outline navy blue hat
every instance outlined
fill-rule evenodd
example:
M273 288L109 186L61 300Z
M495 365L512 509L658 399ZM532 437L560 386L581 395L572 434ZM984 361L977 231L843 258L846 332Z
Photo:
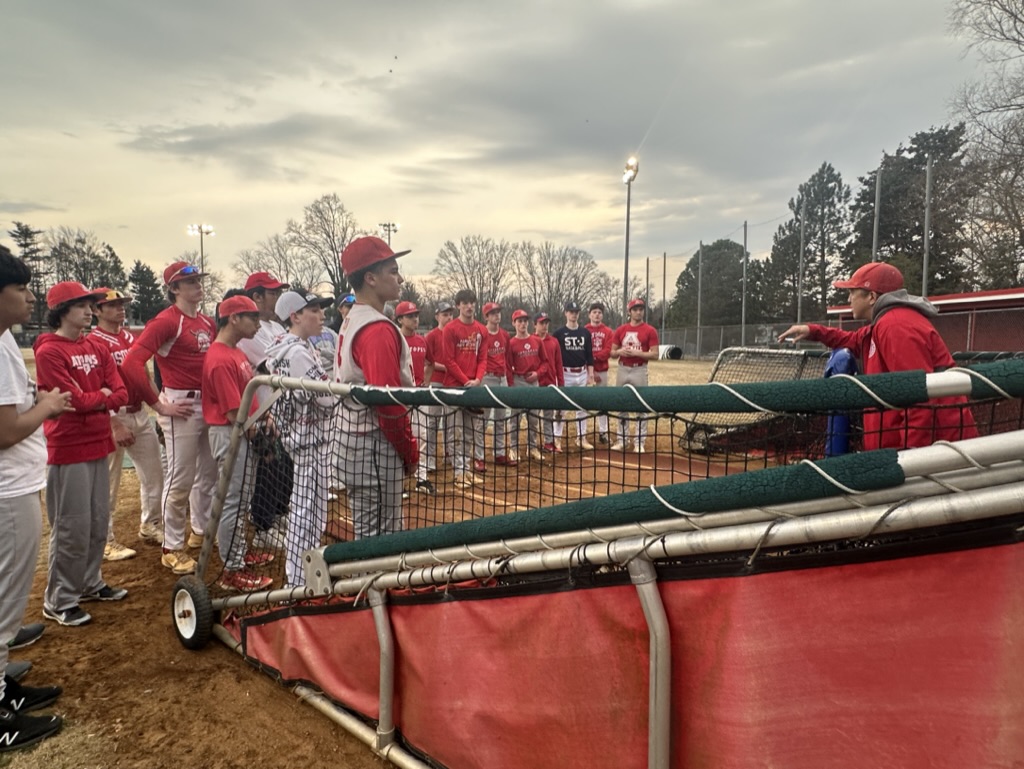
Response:
M564 307L564 311L569 312L579 312L581 309L580 305L574 300L571 300L566 303Z

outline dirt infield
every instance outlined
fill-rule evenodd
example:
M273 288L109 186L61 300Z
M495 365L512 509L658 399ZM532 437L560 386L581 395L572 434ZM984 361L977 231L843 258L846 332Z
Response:
M341 769L364 769L386 765L357 740L298 700L270 678L247 666L237 655L215 642L202 652L189 652L179 645L171 626L169 604L175 577L160 565L157 547L140 544L136 537L139 506L137 480L133 471L126 471L114 525L120 541L140 551L135 559L104 565L104 575L111 584L128 588L130 596L122 603L88 605L94 623L81 628L64 628L48 622L45 636L35 645L12 653L12 659L30 659L34 665L26 684L59 683L66 690L53 710L67 719L63 733L30 751L1 756L0 766L16 769L104 769L111 767L250 769L255 766L332 766ZM651 384L689 384L706 382L712 363L683 361L652 364ZM45 582L47 544L45 535L26 622L42 621L41 599ZM571 455L563 466L602 463L640 469L640 458L608 458L604 451L602 458ZM470 492L483 506L492 505L505 496L492 475L491 487ZM527 497L527 504L538 504L544 497ZM648 464L654 461L650 454L641 461Z

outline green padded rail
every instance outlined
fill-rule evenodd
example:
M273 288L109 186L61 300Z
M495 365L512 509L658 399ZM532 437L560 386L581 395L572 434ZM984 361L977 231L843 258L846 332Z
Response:
M397 533L331 545L325 548L325 560L329 564L446 547L626 524L669 518L678 515L665 507L648 488L622 494ZM658 491L670 505L690 513L709 513L747 507L766 506L836 496L843 492L805 463L659 487ZM814 464L844 486L860 491L876 490L900 485L906 480L895 450L886 449L819 460Z
M353 388L352 398L367 405L392 405L397 402L412 406L443 404L471 408L501 407L537 409L572 409L577 403L584 411L647 411L644 401L656 413L705 412L752 412L760 410L788 413L871 408L879 403L852 380L839 378L822 379L737 384L729 386L734 393L718 385L656 386L636 388L643 402L631 390L620 387L595 388L581 387L553 388L494 388L494 397L482 388L393 389ZM906 407L928 400L925 375L922 370L857 377L857 381L866 386L883 401L896 407ZM969 367L1014 397L1024 397L1024 359L992 362ZM976 378L973 382L971 397L977 399L999 397L999 393ZM746 400L758 405L760 409L750 406Z

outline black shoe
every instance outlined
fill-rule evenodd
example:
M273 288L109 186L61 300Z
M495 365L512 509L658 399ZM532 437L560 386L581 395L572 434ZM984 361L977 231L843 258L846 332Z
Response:
M81 602L97 601L120 601L127 597L128 591L123 588L115 588L105 585L101 589L89 594L83 595L80 599Z
M598 436L598 440L600 444L608 444L609 440L606 433L600 433Z
M91 616L77 605L62 611L53 610L45 606L43 608L43 614L45 618L53 620L64 626L79 626L87 624L92 620Z
M434 486L431 481L425 479L417 482L415 489L418 492L433 496L437 493Z
M16 681L9 675L4 675L5 687L3 695L0 699L0 708L16 713L23 713L44 708L56 701L63 691L60 686L34 687L25 686Z
M19 649L30 645L37 641L44 632L45 626L41 623L33 623L21 627L14 637L8 644L9 649Z
M17 661L9 660L5 671L6 675L16 681L21 681L31 669L32 665L31 661Z
M0 709L0 752L7 752L25 748L33 745L57 733L61 729L63 722L61 717L52 715L48 716L31 716L15 713L5 709Z

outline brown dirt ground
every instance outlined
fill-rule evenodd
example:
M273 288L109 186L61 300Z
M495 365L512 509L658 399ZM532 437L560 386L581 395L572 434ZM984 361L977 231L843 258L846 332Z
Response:
M63 732L32 750L0 756L0 767L14 769L106 769L110 767L146 767L150 769L180 769L184 766L200 766L209 769L249 769L256 765L334 766L351 769L386 766L360 742L298 700L275 681L245 664L236 654L216 642L201 652L190 652L180 645L171 626L169 604L175 577L159 564L158 548L140 543L136 537L139 509L137 478L129 469L123 477L122 497L114 516L118 540L140 551L134 559L103 565L108 583L127 588L131 595L122 603L88 605L94 622L82 628L64 628L48 621L45 636L35 645L12 653L12 659L30 659L34 666L26 684L60 683L65 691L53 711L66 717ZM711 362L658 362L652 366L652 384L685 384L707 382ZM48 532L44 531L37 574L25 622L42 621L41 598L45 583Z

